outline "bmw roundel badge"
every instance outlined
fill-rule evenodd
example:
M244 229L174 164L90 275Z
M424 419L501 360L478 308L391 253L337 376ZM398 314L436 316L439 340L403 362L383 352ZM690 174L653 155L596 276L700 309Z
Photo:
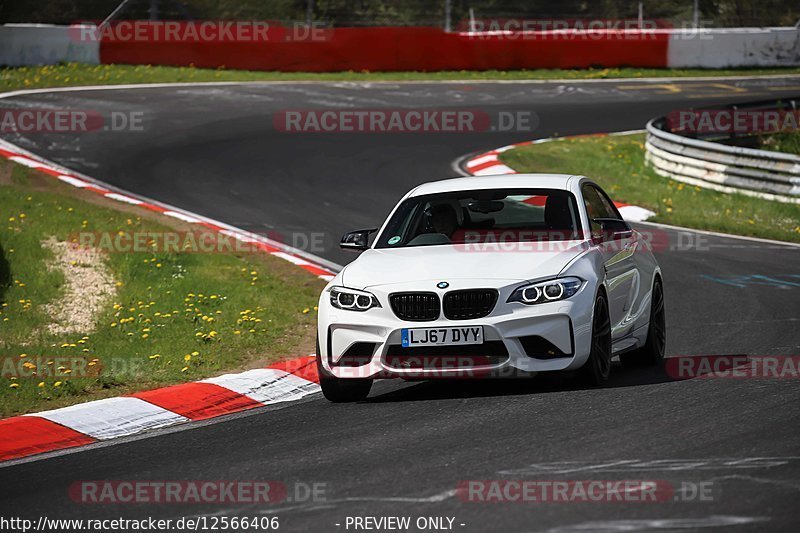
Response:
M449 287L449 283L445 281L442 281L438 283L437 286L439 289L445 289Z

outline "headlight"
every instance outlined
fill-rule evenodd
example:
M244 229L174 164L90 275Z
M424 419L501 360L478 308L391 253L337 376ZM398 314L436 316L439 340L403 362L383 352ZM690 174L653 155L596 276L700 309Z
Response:
M342 287L332 287L330 290L330 301L333 306L339 309L355 311L360 311L362 312L375 307L380 308L381 306L376 297L372 294L368 292Z
M577 293L584 281L575 277L565 277L531 284L520 287L515 290L508 299L507 302L518 302L529 305L549 302L567 299Z

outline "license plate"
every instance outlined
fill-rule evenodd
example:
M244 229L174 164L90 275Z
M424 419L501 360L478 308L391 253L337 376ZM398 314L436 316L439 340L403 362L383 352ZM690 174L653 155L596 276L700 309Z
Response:
M401 341L403 347L429 346L440 345L470 345L483 343L483 326L469 326L467 327L425 328L405 328L401 330Z

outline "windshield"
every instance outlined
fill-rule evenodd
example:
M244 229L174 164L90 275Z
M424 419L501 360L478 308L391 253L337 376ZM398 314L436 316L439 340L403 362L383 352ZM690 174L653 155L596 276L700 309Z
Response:
M459 191L412 197L402 202L392 216L375 244L375 248L391 248L489 242L514 242L576 240L581 230L575 197L569 191L554 189L491 189L474 191Z

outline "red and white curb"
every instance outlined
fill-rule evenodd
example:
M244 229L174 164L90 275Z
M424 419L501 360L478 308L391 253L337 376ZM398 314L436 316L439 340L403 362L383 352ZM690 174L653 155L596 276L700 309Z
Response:
M314 275L329 282L334 276L339 266L319 258L313 257L278 242L224 223L128 192L115 189L108 185L60 166L55 163L45 160L10 143L0 140L0 156L53 177L74 187L97 194L111 200L137 206L222 234L253 246L266 253L290 262Z
M273 404L297 400L320 391L314 355L273 364L267 368L250 370L236 374L228 374L195 382L181 384L120 397L109 398L38 413L0 420L0 461L19 459L37 454L81 446L187 422L203 420Z
M568 139L584 137L597 137L632 134L639 131L628 131L606 134L594 134L540 139L507 145L466 159L461 165L462 169L471 176L487 176L492 175L515 174L515 170L500 162L500 154L512 149L533 144L540 144L548 142L556 142ZM614 202L624 219L633 222L642 222L655 215L653 211L637 206L618 202Z
M319 391L318 379L313 355L274 364L265 369L258 369L112 398L88 402L58 409L0 420L0 461L19 459L46 452L67 449L192 421L203 420L266 405L296 400ZM287 261L328 282L341 267L320 258L310 258L283 244L212 219L131 193L117 189L37 156L13 144L0 140L0 156L19 164L34 169L70 185L115 201L137 206L240 240L276 257Z

